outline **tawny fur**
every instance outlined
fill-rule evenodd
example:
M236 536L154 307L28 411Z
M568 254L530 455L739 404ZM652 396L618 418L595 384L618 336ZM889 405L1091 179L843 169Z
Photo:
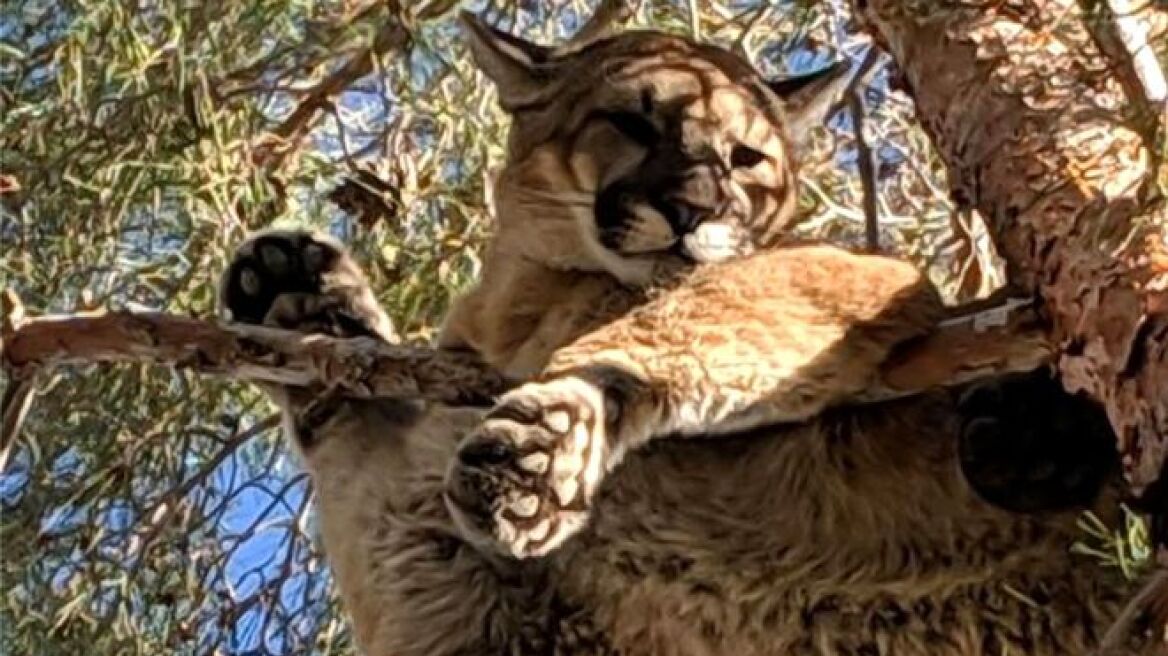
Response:
M885 257L857 254L829 246L811 245L762 252L737 261L699 267L671 289L657 291L649 301L556 350L540 375L543 380L575 375L587 378L589 370L616 371L635 380L643 389L621 409L622 415L620 427L629 446L669 433L706 434L809 419L844 397L870 388L875 373L894 347L930 331L944 314L941 300L925 276L910 264Z
M538 379L504 394L481 427L467 436L448 474L448 497L455 520L469 538L513 557L538 557L558 548L589 522L594 495L629 451L655 439L724 434L760 426L805 421L848 397L870 388L880 367L895 347L932 329L943 311L938 295L921 273L906 263L884 257L854 254L831 246L792 246L698 267L669 288L655 289L648 301L556 351Z
M824 654L974 655L979 654L1087 655L1133 588L1089 558L1067 553L1079 536L1074 513L1028 518L993 509L970 494L955 466L954 410L945 396L852 410L836 410L806 426L726 438L666 443L630 454L600 493L591 527L545 560L515 561L489 556L462 541L441 500L444 472L461 434L478 423L478 412L432 407L409 420L392 403L354 402L329 425L307 461L317 484L325 547L362 647L372 656L471 654L779 655ZM1107 518L1111 501L1097 509Z
M682 265L666 251L687 235L673 235L660 213L643 203L634 208L657 220L633 223L623 245L636 252L616 253L600 244L593 217L597 193L617 179L636 177L647 148L622 135L604 116L639 106L646 92L686 137L688 149L730 150L732 143L749 143L767 159L729 175L740 214L723 222L726 241L744 252L779 243L795 210L794 158L778 104L762 105L741 77L754 74L747 65L717 50L713 53L730 61L712 62L709 49L657 33L634 33L598 44L540 71L539 101L532 110L515 110L507 163L495 182L495 236L487 247L480 282L457 303L444 323L440 343L447 348L472 348L493 365L521 379L538 371L554 349L644 300L641 291L671 278ZM524 90L495 72L503 100ZM803 97L792 98L787 108L794 113ZM478 44L476 51L491 50L491 44ZM500 54L478 55L480 63ZM687 191L682 184L675 191L683 197ZM508 59L506 67L525 65Z
M453 523L443 498L446 473L462 437L480 425L483 411L395 401L339 400L330 416L307 427L298 418L311 395L277 390L316 486L325 547L359 643L369 656L524 654L659 656L756 655L1088 655L1133 587L1088 558L1071 555L1076 513L1023 517L992 508L972 495L957 470L954 402L946 393L855 409L833 409L801 425L762 429L741 436L659 442L629 453L596 494L592 521L580 534L544 559L515 561L470 544ZM565 266L549 266L518 240L552 234L575 235L572 219L554 216L549 231L511 232L503 225L488 255L483 282L451 315L449 344L476 349L520 373L536 370L561 346L644 300L611 270L585 256ZM539 208L500 203L500 223L542 220ZM584 338L592 352L631 353L637 345L618 341L599 345ZM792 311L786 328L795 332L817 328ZM1155 653L1151 641L1133 640L1130 653ZM540 243L569 252L580 243L548 240ZM811 277L825 294L842 288L829 280ZM1110 497L1094 509L1107 519L1114 511ZM783 307L766 308L781 322ZM652 344L655 332L634 338Z

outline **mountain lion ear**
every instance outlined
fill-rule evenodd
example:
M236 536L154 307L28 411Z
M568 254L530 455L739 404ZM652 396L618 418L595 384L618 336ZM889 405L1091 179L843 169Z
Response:
M465 11L458 16L476 65L496 84L501 105L509 111L535 100L544 86L544 78L539 68L550 56L552 49L506 34L488 25L475 15Z
M852 81L852 77L849 73L850 67L847 61L840 61L818 71L767 82L767 86L783 101L786 112L788 134L799 147L807 139L814 128L822 126L842 98L842 94Z

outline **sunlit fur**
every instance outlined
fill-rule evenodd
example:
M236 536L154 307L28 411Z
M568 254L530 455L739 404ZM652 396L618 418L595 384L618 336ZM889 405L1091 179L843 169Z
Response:
M946 393L827 414L803 425L763 430L733 438L665 442L630 453L597 495L593 524L547 559L519 561L497 557L465 541L443 504L444 475L460 438L480 422L482 411L394 401L339 401L328 418L315 426L304 455L316 487L324 545L359 644L371 656L534 654L656 656L854 655L971 656L978 654L1087 655L1132 590L1117 574L1067 550L1080 535L1074 512L1042 516L1011 515L977 500L957 472L955 404ZM516 126L510 167L499 179L498 232L486 257L483 281L451 317L463 335L452 343L482 349L496 361L536 369L548 351L588 328L591 321L636 301L581 241L573 203L586 203L591 180L571 161L585 142L564 138L582 129L577 108L620 99L621 89L605 83L606 51L584 49L578 73L595 72L571 94L557 86L548 107ZM646 74L690 76L707 54L676 40L637 36ZM549 175L579 177L574 197L547 180ZM303 406L302 394L276 393L292 418ZM657 47L686 54L670 59L653 55ZM1110 499L1094 508L1106 519L1113 514Z
M795 209L795 161L784 128L784 107L748 65L724 52L665 35L644 32L604 41L542 66L540 97L514 108L508 159L495 184L495 236L488 248L479 284L454 307L443 328L442 345L474 349L494 365L521 378L538 370L553 348L640 300L635 292L686 263L685 259L713 261L740 256L779 243ZM700 194L712 168L726 167L713 178L727 200L725 209L694 226L671 226L661 211ZM667 162L654 161L651 151L621 131L608 116L619 112L638 114L661 130L661 157L676 159L678 172L661 172ZM608 188L628 189L629 202L613 216L597 216L597 202ZM764 155L751 167L729 167L733 148L745 145ZM601 234L600 220L617 223L606 244ZM673 179L693 169L691 178ZM694 185L686 181L704 174Z

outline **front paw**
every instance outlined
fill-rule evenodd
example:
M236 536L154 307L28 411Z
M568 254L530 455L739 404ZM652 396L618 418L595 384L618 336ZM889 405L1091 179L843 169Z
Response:
M541 383L529 383L503 396L478 429L463 440L447 479L447 499L456 521L472 540L493 544L516 559L546 555L584 527L588 519L591 499L608 469L612 451L603 389L578 378L564 377Z
M309 333L323 333L338 337L372 336L387 341L396 341L392 323L379 305L363 273L342 246L330 237L312 232L271 230L257 234L239 246L220 283L220 305L225 318L241 323L267 325Z

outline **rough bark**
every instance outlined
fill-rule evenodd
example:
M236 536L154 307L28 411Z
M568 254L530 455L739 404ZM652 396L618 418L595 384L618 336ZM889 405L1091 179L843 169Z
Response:
M899 64L905 85L916 100L919 116L946 162L955 199L980 211L994 228L1014 279L1044 298L1064 386L1085 391L1104 403L1117 433L1129 480L1138 492L1158 478L1168 449L1168 252L1165 202L1148 193L1154 164L1147 137L1126 120L1133 106L1112 66L1088 31L1082 6L1073 0L855 0L856 13Z
M25 378L29 372L60 365L103 363L149 363L246 381L301 386L319 384L338 387L348 396L386 396L426 399L451 403L484 401L507 388L503 380L470 354L385 344L370 338L341 339L250 325L225 324L154 312L104 312L100 313L48 316L30 319L5 336L0 361L12 380Z
M16 432L29 397L29 381L39 370L69 364L114 363L150 363L242 380L302 386L318 384L341 389L346 395L422 398L443 402L485 402L507 388L507 382L469 355L426 348L389 345L368 338L338 339L254 326L224 324L159 313L116 312L41 317L27 320L9 315L0 344L0 364L9 381L7 394L0 437L0 466ZM1006 305L955 317L926 339L907 345L887 362L879 381L855 399L858 403L884 400L1004 372L1031 370L1048 362L1051 352L1035 314L1029 308Z

